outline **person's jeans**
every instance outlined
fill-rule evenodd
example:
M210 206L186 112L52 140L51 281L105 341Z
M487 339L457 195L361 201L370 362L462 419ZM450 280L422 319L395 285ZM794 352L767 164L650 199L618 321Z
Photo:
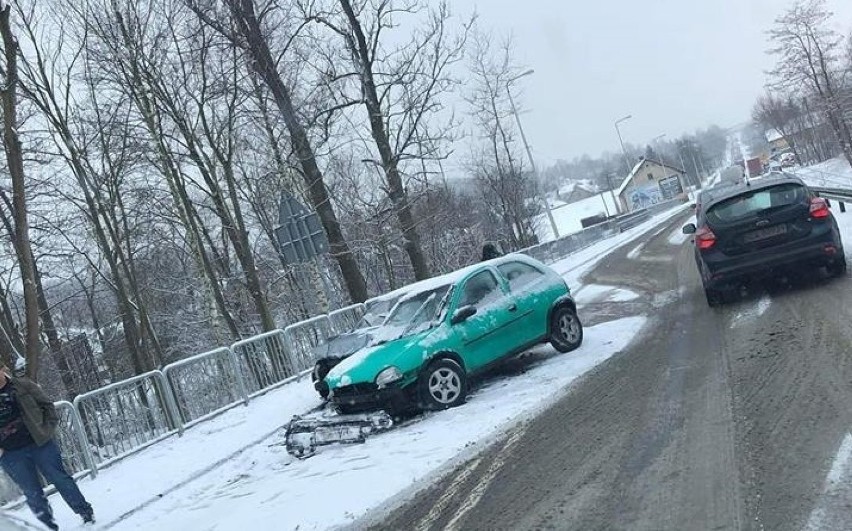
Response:
M52 483L65 501L74 512L81 516L91 513L92 509L80 491L74 480L65 470L59 449L55 442L52 440L40 447L33 444L18 450L6 451L0 457L0 464L4 470L22 491L30 508L37 517L44 522L52 521L52 511L42 488L37 472L40 472L47 482Z

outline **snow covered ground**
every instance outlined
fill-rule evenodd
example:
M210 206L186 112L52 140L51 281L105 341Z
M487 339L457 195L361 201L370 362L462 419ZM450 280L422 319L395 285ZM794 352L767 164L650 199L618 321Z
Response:
M587 327L583 347L570 354L558 354L547 345L533 350L523 373L486 379L475 388L466 405L453 410L425 415L415 421L369 439L364 445L328 447L306 461L293 460L282 445L282 428L290 418L320 404L308 379L280 388L186 431L182 437L173 437L101 471L96 479L85 478L79 486L95 506L100 529L139 530L321 529L350 523L401 497L413 494L462 460L472 456L570 390L570 384L592 368L625 348L645 323L645 317L638 316ZM603 300L624 301L638 297L635 293L606 286L582 286L579 279L610 251L658 228L657 223L688 208L683 204L638 226L559 261L552 266L564 276L582 304ZM77 529L79 520L55 495L51 500L61 529ZM9 516L29 522L36 522L26 507L13 510Z
M852 169L844 157L837 157L815 165L796 168L791 171L799 176L808 184L814 186L832 188L841 188L852 189Z
M570 204L563 204L551 210L553 216L559 230L560 236L564 236L583 230L581 220L592 216L601 215L616 215L617 211L612 196L609 192L605 192ZM539 236L542 242L554 240L554 235L546 213L538 217L537 224Z

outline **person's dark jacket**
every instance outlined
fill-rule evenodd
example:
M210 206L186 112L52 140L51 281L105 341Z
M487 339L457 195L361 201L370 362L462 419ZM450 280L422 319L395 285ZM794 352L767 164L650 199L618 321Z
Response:
M8 377L14 387L21 416L27 429L36 445L41 446L52 440L55 435L59 421L59 416L53 403L47 396L38 384L25 377Z
M482 261L490 260L502 256L503 254L499 248L494 242L488 242L483 245L482 252Z

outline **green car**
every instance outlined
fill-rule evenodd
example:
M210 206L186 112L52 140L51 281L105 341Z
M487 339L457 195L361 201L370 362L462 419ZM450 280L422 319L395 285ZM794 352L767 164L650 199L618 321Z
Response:
M449 274L415 284L410 292L396 304L379 329L374 332L371 344L340 362L325 377L330 400L340 413L355 413L377 409L398 413L418 409L444 409L464 403L468 389L468 377L537 344L549 341L556 350L567 353L582 344L583 331L571 293L564 280L551 269L526 255L514 254L477 264Z

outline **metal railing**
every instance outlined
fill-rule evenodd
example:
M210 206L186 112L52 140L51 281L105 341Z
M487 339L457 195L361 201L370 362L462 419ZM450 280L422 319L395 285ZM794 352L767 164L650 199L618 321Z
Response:
M97 468L87 439L82 421L77 410L71 402L66 401L54 402L59 418L56 436L56 441L60 448L66 470L75 477L90 473L93 477L97 475Z
M557 239L526 248L519 251L546 263L550 263L590 246L604 239L639 225L659 213L683 203L683 199L674 199L653 205L648 208L619 216Z
M177 408L184 426L188 427L226 410L240 403L247 404L249 398L243 374L239 367L235 354L230 348L224 347L193 356L168 365L164 368L163 372L172 390Z
M182 432L183 425L167 380L161 371L152 371L80 395L75 398L73 404L79 415L95 462L99 465L110 463L176 433Z
M324 315L312 318L289 326L284 329L284 334L297 372L301 372L312 368L315 362L314 349L328 340L334 333L330 318Z
M283 382L297 373L297 367L293 360L285 338L284 331L276 329L235 343L230 347L236 359L237 368L243 379L248 396L253 397L264 393L274 386Z
M366 305L358 303L331 312L328 315L331 327L335 334L341 334L347 332L356 328L360 320L366 312Z

